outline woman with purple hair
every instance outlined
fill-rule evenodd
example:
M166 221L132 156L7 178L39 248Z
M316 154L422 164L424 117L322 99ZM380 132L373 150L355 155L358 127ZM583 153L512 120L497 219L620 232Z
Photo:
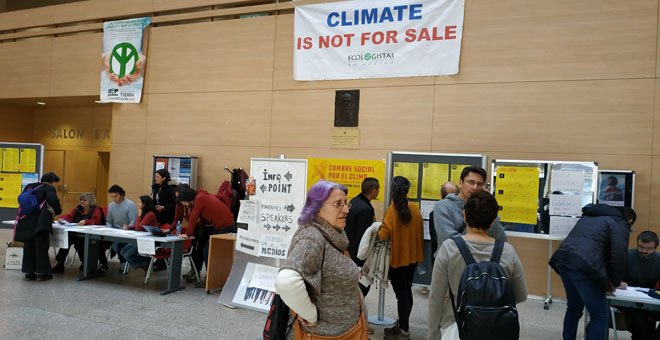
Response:
M347 188L342 185L326 181L319 181L311 187L307 195L307 199L298 221L299 227L292 239L287 259L280 268L275 285L277 292L281 298L298 316L294 324L294 332L289 333L289 338L293 338L294 333L299 335L308 334L327 336L345 335L353 339L367 339L365 315L358 283L360 271L351 258L345 255L348 245L348 239L344 230L350 205L347 201Z

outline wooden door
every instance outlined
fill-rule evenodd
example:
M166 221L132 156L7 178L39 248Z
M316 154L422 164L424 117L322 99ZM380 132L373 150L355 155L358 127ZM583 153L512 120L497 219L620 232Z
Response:
M110 152L99 152L98 155L96 187L96 198L98 206L103 207L107 206L107 202L108 198L107 190L109 186L108 180L109 176Z
M61 150L46 150L44 154L44 164L43 169L44 173L53 172L61 178L60 182L56 186L57 191L60 202L62 202L63 198L62 193L63 193L64 183L63 179L64 177L65 151Z
M78 203L79 196L83 193L96 193L97 175L98 155L98 151L85 151L67 150L65 153L63 196L62 203L64 213L72 210Z

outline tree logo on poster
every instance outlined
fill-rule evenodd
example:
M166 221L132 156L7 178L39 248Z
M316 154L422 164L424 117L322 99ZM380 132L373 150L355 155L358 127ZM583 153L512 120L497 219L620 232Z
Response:
M136 71L136 64L139 58L137 49L131 43L123 42L116 45L112 50L110 60L110 72L116 74L119 78L123 77L127 74L134 74ZM130 67L130 72L126 72L129 65Z

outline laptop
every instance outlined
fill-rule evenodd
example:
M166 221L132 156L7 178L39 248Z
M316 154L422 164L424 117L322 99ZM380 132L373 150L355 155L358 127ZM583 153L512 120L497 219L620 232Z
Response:
M157 227L144 225L143 228L147 231L151 233L151 235L160 237L164 237L167 236L161 229Z

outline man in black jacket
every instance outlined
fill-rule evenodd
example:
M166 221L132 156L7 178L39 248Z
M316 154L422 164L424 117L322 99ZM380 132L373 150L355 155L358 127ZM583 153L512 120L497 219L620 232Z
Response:
M348 250L352 259L360 268L365 262L357 258L357 255L360 242L366 230L375 221L375 213L370 201L378 197L380 185L376 178L369 177L364 179L361 185L361 193L350 201L350 209L346 219L346 224L345 231L349 241ZM360 284L360 289L365 297L369 291L370 287L366 287Z
M579 320L582 316L585 306L589 312L590 320L586 330L586 340L596 339L601 340L605 338L607 333L609 317L605 293L612 291L621 284L626 268L627 248L631 227L636 218L635 212L629 208L618 209L605 204L587 205L583 210L583 216L550 259L550 265L560 275L566 292L567 306L563 326L563 340L575 339Z

